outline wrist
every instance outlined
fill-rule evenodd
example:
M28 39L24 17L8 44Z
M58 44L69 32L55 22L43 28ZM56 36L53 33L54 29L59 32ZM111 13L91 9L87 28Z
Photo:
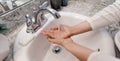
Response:
M74 27L71 27L70 30L70 36L76 35L75 34L75 33L74 29L75 31Z
M70 38L68 39L63 41L61 45L64 47L68 46L69 45L73 44L73 40Z

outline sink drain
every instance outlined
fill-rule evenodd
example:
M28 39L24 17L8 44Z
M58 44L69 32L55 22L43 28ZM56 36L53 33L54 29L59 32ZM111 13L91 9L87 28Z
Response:
M100 48L98 48L98 52L100 52Z
M56 54L60 53L62 49L60 46L55 46L54 48L53 46L52 52Z

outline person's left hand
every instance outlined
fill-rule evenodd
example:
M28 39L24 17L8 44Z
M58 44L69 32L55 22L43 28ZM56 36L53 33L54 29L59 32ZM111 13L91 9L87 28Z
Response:
M46 35L49 41L50 42L61 45L65 45L67 43L72 42L72 39L70 37L64 38L62 36L63 32L59 30L55 29L57 30L43 30L41 34L43 34L45 37Z
M45 29L40 33L42 34L52 38L69 38L71 35L71 30L70 32L71 28L71 27L65 25L62 25L58 26L54 26L49 29L50 30L45 30Z
M74 42L73 41L71 38L65 38L67 39L59 38L55 39L51 38L48 38L49 42L63 46L67 44Z
M52 31L54 30L44 30L40 33L43 34L43 35L48 37L51 38L61 38L60 34L59 36L60 32L61 31L56 30Z

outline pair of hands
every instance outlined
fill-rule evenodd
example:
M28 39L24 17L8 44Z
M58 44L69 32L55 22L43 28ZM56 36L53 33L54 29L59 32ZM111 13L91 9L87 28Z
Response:
M49 29L50 30L45 30L45 29L40 33L42 34L46 36L47 36L48 40L53 43L57 44L62 45L65 43L71 42L72 41L70 37L71 35L71 27L65 25L61 25L59 26L54 26Z

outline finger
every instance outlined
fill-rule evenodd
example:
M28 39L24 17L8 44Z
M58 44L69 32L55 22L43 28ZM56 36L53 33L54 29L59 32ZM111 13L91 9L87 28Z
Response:
M48 38L49 42L51 42L55 44L60 44L61 45L63 43L64 39L54 39Z
M48 32L47 35L48 37L53 39L54 37L55 39L54 33Z
M54 31L50 30L44 30L40 33L50 38L55 38Z
M64 29L64 25L61 24L60 26L60 30L63 31Z
M45 34L47 31L46 30L42 30L40 34Z
M53 33L54 31L55 30L50 30L47 32Z
M51 30L58 30L58 26L54 26L49 29Z
M47 38L50 42L55 43L56 39Z
M41 35L42 34L46 36L48 35L49 31L45 30L41 31Z

